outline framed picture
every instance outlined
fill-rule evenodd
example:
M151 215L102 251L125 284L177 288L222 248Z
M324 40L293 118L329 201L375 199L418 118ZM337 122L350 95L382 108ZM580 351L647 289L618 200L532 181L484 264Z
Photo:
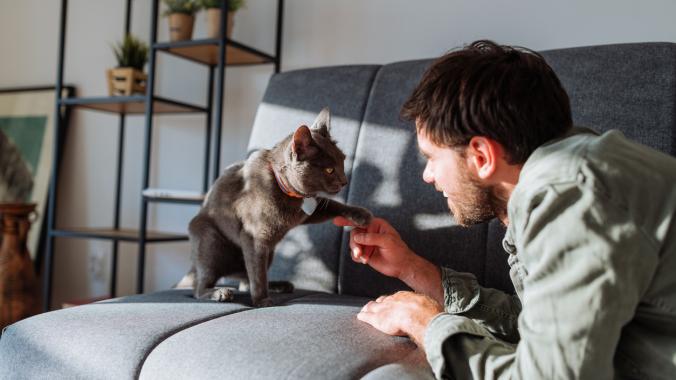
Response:
M49 186L53 162L56 100L55 86L49 87L35 87L0 89L0 202L21 202L36 203L36 215L28 237L28 249L34 261L39 253L45 232L43 227L46 217ZM63 87L62 98L74 96L74 87ZM66 110L62 109L60 117L67 118ZM65 130L66 123L61 124Z

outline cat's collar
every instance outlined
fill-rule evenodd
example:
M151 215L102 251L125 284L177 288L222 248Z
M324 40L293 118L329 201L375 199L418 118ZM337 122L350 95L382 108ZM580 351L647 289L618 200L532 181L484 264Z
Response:
M293 189L290 185L285 184L281 177L278 175L277 171L273 168L272 164L269 164L270 168L280 189L284 193L288 196L301 199L306 198L306 197L299 193L294 190Z

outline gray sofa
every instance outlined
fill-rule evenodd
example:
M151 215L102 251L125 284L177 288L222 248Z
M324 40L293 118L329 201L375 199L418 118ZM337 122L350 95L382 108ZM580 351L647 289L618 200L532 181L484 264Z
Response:
M354 318L361 306L373 297L406 288L404 284L351 261L348 251L347 232L327 223L294 229L278 246L271 272L272 279L291 279L298 289L293 294L275 295L276 308L252 309L247 294L238 294L234 302L223 304L192 299L189 290L170 290L128 297L42 314L7 327L0 338L0 378L172 378L181 379L233 378L365 378L377 379L433 377L422 351L406 338L386 336ZM330 67L287 72L273 76L258 111L251 138L250 151L272 145L298 125L311 122L321 107L330 106L333 116L333 133L347 156L346 169L350 182L338 197L348 202L369 208L377 215L388 219L416 252L439 264L474 273L482 285L513 292L501 243L504 230L496 221L466 229L454 226L441 196L421 180L423 164L417 153L414 128L398 118L399 109L431 60L422 60L389 64ZM635 140L676 155L676 43L647 43L583 47L543 52L570 94L575 122L598 130L619 129Z

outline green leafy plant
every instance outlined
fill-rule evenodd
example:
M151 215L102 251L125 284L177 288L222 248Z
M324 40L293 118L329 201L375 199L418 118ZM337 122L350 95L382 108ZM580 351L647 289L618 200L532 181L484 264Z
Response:
M203 8L207 9L212 8L220 8L222 0L198 0L198 4ZM232 12L236 11L241 8L245 5L245 0L228 0L228 11Z
M200 6L196 0L163 0L163 1L167 7L163 14L165 16L176 13L180 13L188 15L193 15L200 10Z
M118 67L131 67L143 71L143 68L148 59L148 53L149 49L147 44L139 39L128 33L122 41L112 47L118 63Z

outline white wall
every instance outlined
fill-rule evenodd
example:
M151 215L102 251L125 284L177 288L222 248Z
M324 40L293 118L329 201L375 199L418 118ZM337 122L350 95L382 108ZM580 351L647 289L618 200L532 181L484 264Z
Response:
M651 0L638 3L630 0L566 1L518 0L469 1L449 0L286 0L284 28L282 70L337 64L380 63L437 56L454 47L482 38L489 38L501 43L525 46L536 50L595 44L646 41L676 41L676 3L672 0ZM108 226L113 218L117 117L79 110L74 115L66 146L59 189L58 226ZM0 87L24 86L54 83L56 71L59 7L59 0L0 0ZM105 69L115 64L109 45L120 38L123 31L124 0L70 0L65 81L76 86L80 96L105 95ZM202 116L159 117L155 120L151 186L200 190L204 120ZM110 242L57 238L54 285L54 306L66 299L99 295L107 292ZM252 120L272 70L271 66L227 68L222 165L243 159ZM202 104L206 98L206 68L161 54L157 87L160 94ZM122 225L134 228L138 223L143 131L143 117L128 118L125 148ZM274 52L275 0L249 0L248 7L237 15L234 38L268 52ZM188 243L148 245L146 291L165 289L178 280L189 266ZM184 233L188 221L196 211L196 206L151 204L149 220L154 229ZM136 245L122 243L119 262L118 294L132 294L135 288ZM135 0L132 32L145 39L149 34L150 0ZM97 275L91 268L98 258L104 262L103 272ZM164 18L160 25L159 40L167 40L167 28ZM195 32L196 37L203 36L204 26L200 17Z

